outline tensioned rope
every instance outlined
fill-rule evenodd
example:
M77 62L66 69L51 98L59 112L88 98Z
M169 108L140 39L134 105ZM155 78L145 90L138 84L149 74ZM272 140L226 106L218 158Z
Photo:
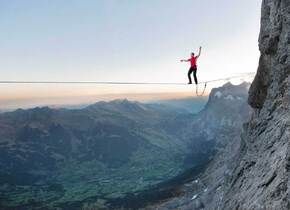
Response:
M163 82L128 82L108 81L36 81L16 80L0 80L0 84L80 84L105 85L189 85L185 83ZM237 76L235 76L224 78L200 82L199 84L211 83L213 82L224 81L234 79L243 78L251 76L255 74L254 72L249 72L251 73L247 73Z
M189 85L185 83L170 83L163 82L165 83L153 82L122 82L102 81L22 81L2 80L1 82L0 80L0 84L69 84L92 85ZM250 77L254 76L255 72L251 72L249 73L245 73L241 75L218 79L201 82L197 83L200 84L204 84L204 86L203 90L200 95L198 89L198 85L196 85L196 95L200 97L204 95L208 83L210 83L222 81L228 81L232 79L234 79Z

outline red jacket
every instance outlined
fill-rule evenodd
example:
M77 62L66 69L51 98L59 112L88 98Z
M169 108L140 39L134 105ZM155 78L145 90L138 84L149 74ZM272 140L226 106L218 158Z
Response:
M188 58L189 63L190 61L191 67L196 67L197 65L197 61L198 57L195 57L193 55L189 60Z

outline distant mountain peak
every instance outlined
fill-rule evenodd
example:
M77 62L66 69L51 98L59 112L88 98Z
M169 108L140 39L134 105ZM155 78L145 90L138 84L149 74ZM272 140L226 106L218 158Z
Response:
M230 82L228 82L221 87L230 87L234 85Z
M217 88L213 88L209 96L209 100L207 106L213 103L213 102L216 103L217 101L222 99L230 101L237 100L241 100L245 101L248 96L248 92L250 83L248 83L244 82L238 85L234 85L229 82L227 83L221 87Z

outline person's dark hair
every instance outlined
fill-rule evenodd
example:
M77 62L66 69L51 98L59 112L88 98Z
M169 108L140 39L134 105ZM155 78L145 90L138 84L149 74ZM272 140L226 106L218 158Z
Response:
M194 56L195 55L192 51L191 55Z

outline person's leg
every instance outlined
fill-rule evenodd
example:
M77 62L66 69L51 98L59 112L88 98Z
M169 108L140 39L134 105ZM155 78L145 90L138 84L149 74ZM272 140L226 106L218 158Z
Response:
M196 84L198 84L197 75L197 68L195 68L193 72L195 83Z
M192 67L191 67L188 72L189 85L190 84L192 84L191 75L193 71Z

